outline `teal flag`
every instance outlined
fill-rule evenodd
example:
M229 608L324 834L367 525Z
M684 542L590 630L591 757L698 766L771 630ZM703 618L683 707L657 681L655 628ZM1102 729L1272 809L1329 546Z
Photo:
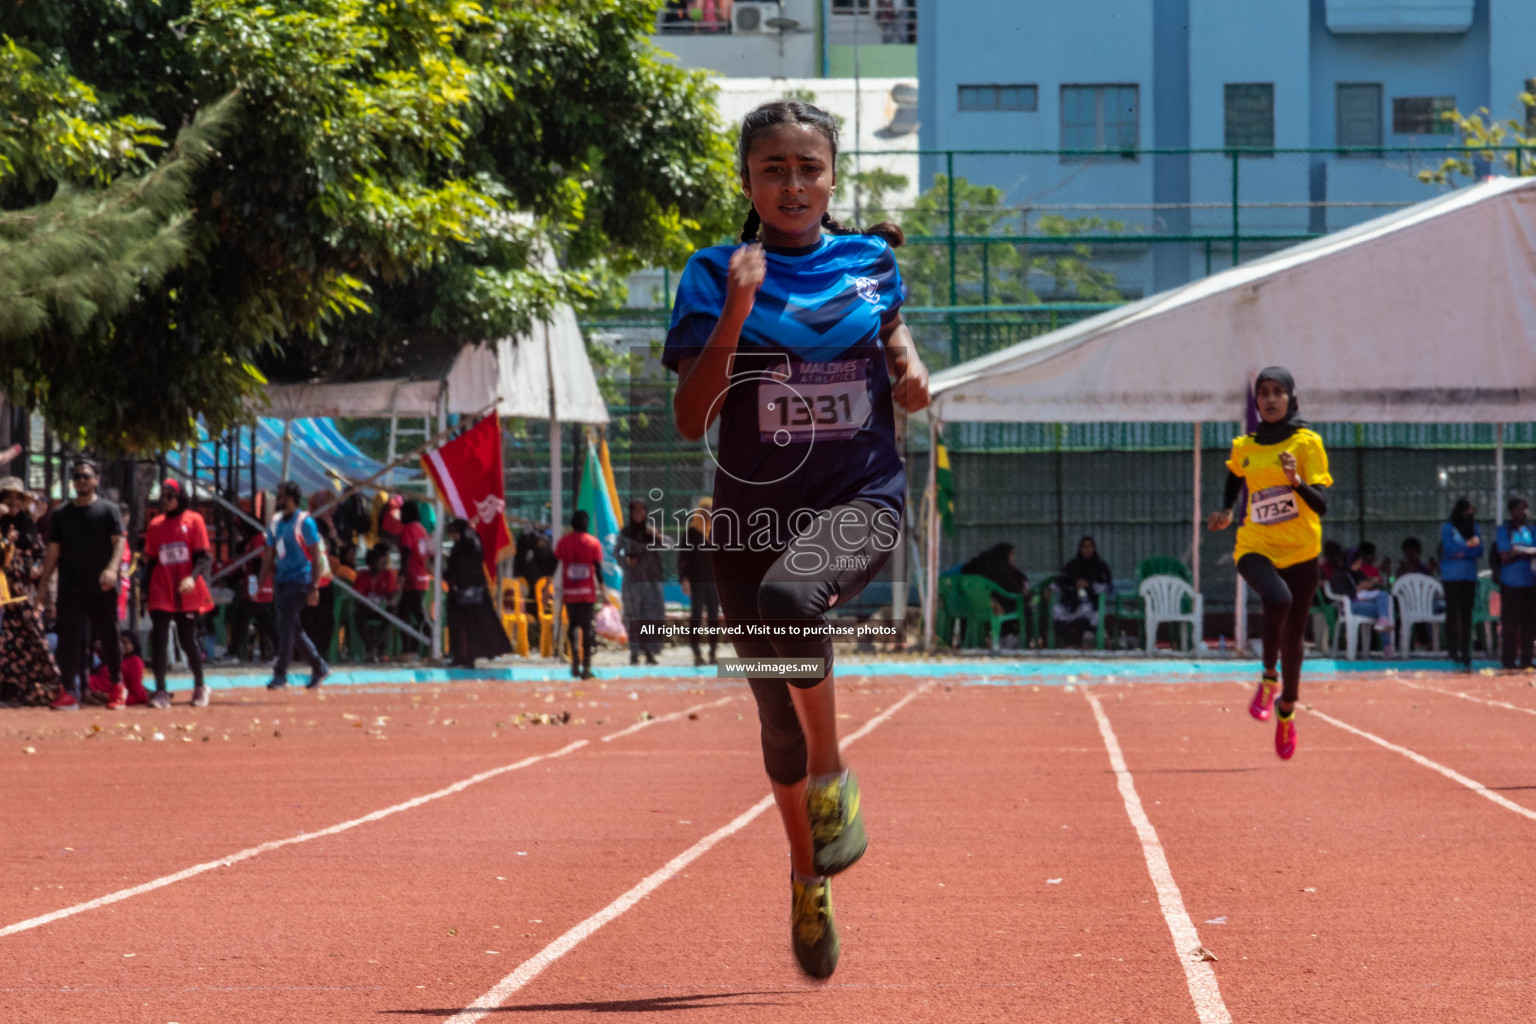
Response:
M605 556L602 568L604 584L616 595L622 591L622 571L617 562L616 551L620 525L614 511L615 504L609 492L596 447L588 444L585 466L583 470L577 500L577 508L588 513L590 532L600 541Z

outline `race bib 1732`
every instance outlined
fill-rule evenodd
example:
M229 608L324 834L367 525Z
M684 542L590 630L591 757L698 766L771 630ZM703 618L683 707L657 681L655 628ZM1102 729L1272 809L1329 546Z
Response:
M844 440L854 437L869 421L872 408L867 359L826 362L792 362L788 381L761 381L758 386L758 409L760 442L780 445L818 440Z
M1249 522L1259 525L1270 526L1296 519L1299 515L1298 499L1295 490L1286 484L1261 490L1251 495L1249 505Z

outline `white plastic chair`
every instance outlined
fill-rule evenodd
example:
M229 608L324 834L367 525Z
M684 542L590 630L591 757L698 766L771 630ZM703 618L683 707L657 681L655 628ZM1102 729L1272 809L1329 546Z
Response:
M1350 597L1338 595L1332 590L1330 582L1325 581L1323 587L1325 596L1334 603L1337 609L1334 632L1331 643L1330 652L1336 652L1339 645L1340 632L1344 633L1347 660L1357 660L1359 630L1364 629L1368 631L1374 630L1376 619L1367 615L1358 615L1353 612L1353 602ZM1367 652L1370 648L1369 636L1366 643Z
M1434 612L1434 601L1444 599L1443 585L1428 575L1414 573L1400 577L1392 587L1392 594L1398 610L1398 658L1406 658L1412 641L1414 625L1428 623L1432 628L1431 652L1441 650L1440 629L1446 618L1445 614Z
M1170 575L1154 575L1143 580L1138 588L1145 610L1145 627L1147 652L1155 651L1158 626L1164 623L1182 623L1186 628L1182 631L1194 657L1199 655L1203 630L1203 597L1181 578ZM1192 611L1182 611L1184 599L1190 600Z

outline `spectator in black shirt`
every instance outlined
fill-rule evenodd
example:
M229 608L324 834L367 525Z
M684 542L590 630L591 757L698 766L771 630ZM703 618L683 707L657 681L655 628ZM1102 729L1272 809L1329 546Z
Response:
M51 707L57 710L78 710L82 684L90 665L93 636L105 640L101 645L112 688L107 709L120 710L127 702L127 690L123 684L120 646L116 643L117 627L118 568L125 552L125 534L121 513L116 503L97 497L98 469L90 460L80 459L73 464L72 482L77 497L54 510L49 520L48 540L40 588L45 594L55 568L59 574L57 601L58 662L65 689Z
M659 553L666 544L647 519L647 506L643 500L636 499L629 503L630 520L620 533L616 553L623 571L622 598L625 615L629 622L630 664L637 664L642 653L648 665L654 665L662 647L661 639L640 639L638 625L642 622L661 622L665 617L662 567Z

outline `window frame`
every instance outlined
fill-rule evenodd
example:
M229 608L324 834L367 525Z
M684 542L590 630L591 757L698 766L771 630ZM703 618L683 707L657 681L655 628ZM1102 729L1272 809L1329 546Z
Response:
M1059 111L1060 149L1081 151L1061 154L1062 163L1093 162L1114 159L1130 162L1139 161L1141 108L1139 83L1111 82L1107 83L1062 83L1059 88ZM1070 91L1075 98L1084 93L1092 93L1094 116L1092 122L1073 119L1069 130L1080 131L1092 125L1096 144L1092 146L1069 144L1068 96ZM1133 119L1128 122L1117 119L1112 122L1105 117L1109 112L1109 95L1112 91L1117 94L1130 92ZM1107 130L1112 124L1119 130L1128 123L1133 132L1131 145L1107 145Z
M1229 149L1243 149L1242 157L1271 158L1275 157L1275 82L1230 82L1223 85L1223 112L1224 146ZM1259 89L1267 90L1268 102L1268 139L1263 143L1234 142L1234 90Z
M1443 113L1456 111L1456 98L1452 96L1393 96L1392 101L1392 135L1455 135L1455 125L1440 118ZM1404 116L1400 110L1401 106L1410 103L1428 103L1428 110L1423 116L1428 126L1428 130L1405 130L1399 125L1408 121L1408 117ZM1421 115L1414 115L1415 119Z
M1037 112L1039 108L1039 88L1037 83L958 83L957 88L957 111L964 113L978 113L999 112L1016 113ZM1027 105L1006 106L1003 102L1005 91L1012 91L1020 95L1028 94L1029 100ZM967 95L978 96L991 91L992 105L967 106L965 102Z

